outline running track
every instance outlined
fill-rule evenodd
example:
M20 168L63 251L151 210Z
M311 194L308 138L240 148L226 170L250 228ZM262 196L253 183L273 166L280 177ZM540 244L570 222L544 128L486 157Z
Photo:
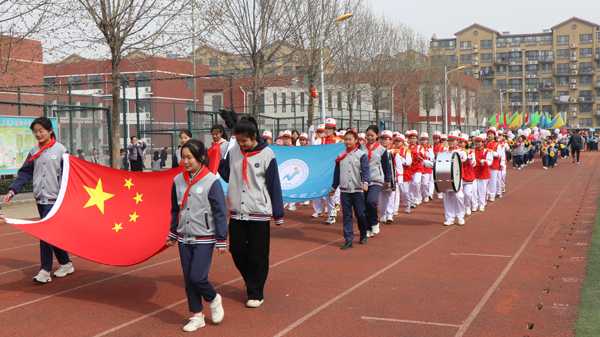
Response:
M337 248L342 241L340 225L327 226L311 218L306 207L288 216L285 226L272 228L271 267L263 308L252 310L244 308L245 295L242 283L229 255L215 256L210 277L224 298L226 320L218 327L209 325L196 334L206 336L303 336L498 337L573 336L573 323L576 317L579 292L585 269L587 247L591 236L600 186L600 154L585 154L580 167L563 160L554 170L543 171L538 163L522 171L509 170L508 194L488 207L485 213L471 216L464 227L442 227L442 209L439 200L422 206L410 215L400 215L395 224L383 226L382 233L365 247L357 244L352 250L343 252ZM37 270L38 250L36 240L8 226L1 226L0 234L0 336L34 337L119 336L190 336L180 331L188 316L177 251L172 249L140 265L126 268L106 267L75 258L76 274L44 286L32 285L31 278Z

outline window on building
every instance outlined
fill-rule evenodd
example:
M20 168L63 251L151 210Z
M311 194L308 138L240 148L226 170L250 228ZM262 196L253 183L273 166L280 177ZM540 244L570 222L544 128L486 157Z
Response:
M338 111L342 111L342 94L341 92L337 92L337 109Z
M543 91L542 94L543 99L546 100L551 100L553 97L553 92L551 91Z
M593 63L591 62L583 62L581 63L580 64L580 72L583 74L592 74L594 70L593 69Z
M522 72L522 66L520 65L513 65L509 66L509 72L512 74L521 74Z
M558 81L558 83L560 86L564 86L568 85L568 77L564 76L559 76L561 77L557 77Z
M103 81L102 76L98 75L92 75L88 77L88 84L90 89L102 89L103 85Z
M497 38L496 41L496 45L498 48L502 48L506 46L507 42L505 38Z
M522 56L522 52L518 51L513 51L509 53L509 61L516 62L514 61L518 62L521 61Z
M47 91L53 91L55 90L56 82L56 78L52 77L48 77L44 78L44 84L46 88Z
M212 98L212 111L215 112L219 111L222 107L222 96L220 95L213 95Z
M539 37L539 40L542 45L551 45L553 41L553 38L551 34L549 35L544 35Z
M522 89L522 80L520 79L510 79L508 83L509 85L509 89L513 89L518 90Z
M472 42L470 41L461 41L460 44L460 49L471 49L472 47Z
M78 89L82 89L83 87L83 85L82 80L80 76L72 76L68 78L68 82L71 86L71 89L75 90Z
M327 107L331 112L333 103L332 100L332 92L333 91L329 90L327 92Z
M482 40L480 41L481 47L481 49L492 49L493 43L492 45L492 40Z
M361 92L360 90L356 92L356 107L358 111L361 111L362 100L361 96Z
M580 112L587 113L588 113L592 112L593 106L593 104L588 103L584 103L580 105ZM593 125L588 125L591 126Z
M291 112L294 113L296 113L296 93L291 91L290 96Z
M553 112L553 106L551 105L546 105L542 106L542 108L543 113L544 112L551 113Z
M272 95L273 101L273 112L276 113L277 111L277 106L278 102L277 100L278 96L277 98L277 93L273 93Z
M528 92L526 96L527 101L532 102L539 101L539 93L535 92Z
M209 66L212 67L217 67L219 65L218 58L210 58L209 61Z
M526 54L527 59L530 61L538 60L540 54L538 50L533 50L535 51L527 51Z
M557 44L560 45L568 45L569 43L569 35L561 35L557 37Z
M583 57L592 57L593 55L593 48L581 48L580 51L580 56Z
M508 60L508 53L506 52L499 52L501 53L497 53L496 58L499 61L503 62L507 62Z
M305 112L305 94L306 93L302 92L300 94L300 110L301 112Z
M523 97L521 93L511 93L510 92L509 97L510 102L522 102L522 99Z
M461 54L460 56L460 60L461 64L472 64L473 56L472 54Z
M592 84L593 82L593 77L591 76L581 76L580 80L580 84L587 85Z
M447 57L447 61L449 65L453 65L457 63L457 56L455 55L450 55Z
M497 65L496 69L497 73L501 74L505 74L507 71L508 67L505 65Z
M565 59L569 58L570 54L570 50L568 49L558 49L557 52L557 58L560 59Z
M286 93L282 93L281 96L281 110L284 114L287 110L287 95Z
M569 72L569 64L567 63L561 63L557 64L557 73L560 74L568 74Z
M538 86L538 79L531 79L531 78L526 80L526 84L528 88L537 88Z
M484 63L492 63L493 61L493 54L491 53L482 53L480 54L481 62Z
M151 84L151 82L149 74L145 73L138 73L137 75L136 73L136 78L138 87L149 87Z
M502 80L498 79L500 80L496 80L496 83L497 89L501 89L503 90L507 88L507 81L503 79Z
M492 88L493 86L493 80L491 79L486 79L482 80L482 85L486 88Z
M538 69L538 65L536 64L528 64L526 67L527 72L530 73L537 73Z
M548 73L553 71L552 66L552 64L548 63L541 63L543 64L539 64L539 70L542 72Z
M583 43L592 43L593 41L593 34L589 34L585 33L587 34L580 34L580 42Z

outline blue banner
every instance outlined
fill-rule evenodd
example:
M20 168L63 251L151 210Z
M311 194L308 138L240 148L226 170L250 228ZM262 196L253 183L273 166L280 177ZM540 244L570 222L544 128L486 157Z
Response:
M303 202L309 200L318 199L327 195L333 182L333 175L335 167L335 159L344 149L344 144L339 144L308 146L271 146L276 156L284 202Z

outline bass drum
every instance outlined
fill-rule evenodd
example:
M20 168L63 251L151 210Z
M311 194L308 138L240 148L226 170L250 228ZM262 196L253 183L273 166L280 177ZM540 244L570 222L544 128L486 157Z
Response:
M437 156L434 166L433 172L436 191L440 193L451 191L456 192L460 191L462 180L462 167L459 154L454 152L440 152Z

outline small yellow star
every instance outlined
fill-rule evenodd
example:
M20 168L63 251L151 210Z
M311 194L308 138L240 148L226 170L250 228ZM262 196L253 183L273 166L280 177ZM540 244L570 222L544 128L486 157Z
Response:
M93 207L91 206L96 206L103 215L104 213L104 202L114 197L114 195L109 193L104 192L101 179L99 179L95 188L87 187L89 186L84 186L84 188L88 194L90 198L84 206L84 208Z
M122 223L115 223L113 228L111 229L117 233L122 230L123 230L123 228Z
M131 190L131 187L135 186L134 185L131 178L129 179L125 179L125 182L124 187L125 187L129 190Z
M129 221L135 223L139 217L139 215L134 211L133 213L129 215Z
M143 199L143 194L139 193L136 193L136 196L132 198L135 200L136 204L138 204L142 202L143 201L142 197Z

